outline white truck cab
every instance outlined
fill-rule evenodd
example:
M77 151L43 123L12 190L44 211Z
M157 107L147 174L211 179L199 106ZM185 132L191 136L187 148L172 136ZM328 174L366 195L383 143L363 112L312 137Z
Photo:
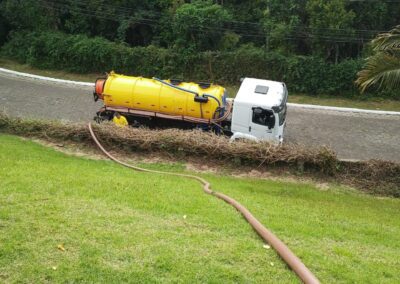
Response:
M283 132L286 122L287 102L288 92L285 84L281 82L250 78L244 78L234 102L231 124L231 130L233 134L232 140L242 138L256 140L266 140L279 143L283 141Z

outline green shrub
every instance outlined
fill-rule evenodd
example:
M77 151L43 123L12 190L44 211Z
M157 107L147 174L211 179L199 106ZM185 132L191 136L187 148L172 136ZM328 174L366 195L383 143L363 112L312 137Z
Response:
M328 64L321 58L309 56L294 56L288 57L276 52L267 52L263 49L252 45L242 45L233 51L203 52L196 52L190 49L166 49L154 46L140 47L129 47L125 44L112 42L100 37L90 38L84 35L68 35L58 32L18 32L11 35L11 40L4 45L1 50L2 55L39 68L58 69L82 73L91 72L107 72L112 70L122 73L149 77L154 76L165 78L177 77L187 80L210 80L225 84L238 84L240 77L255 77L286 82L290 92L295 92L313 94L350 94L358 92L353 84L356 75L362 64L362 60L349 60L336 64Z
M220 52L212 53L212 59L209 55L207 60L203 54L202 62L205 70L208 70L209 79L210 78L229 83L238 83L240 78L245 77L267 78L273 80L282 80L284 72L286 68L286 58L280 54L272 52L266 53L263 49L255 47L251 45L244 45L231 52Z
M357 73L361 68L362 63L361 60L347 60L337 64L332 64L326 63L322 58L307 56L297 56L295 57L291 57L288 61L287 71L284 76L284 80L288 85L292 87L292 91L303 93L314 94L322 93L327 94L335 94L347 92L357 92L353 83Z
M168 60L168 51L154 46L130 48L123 44L112 42L100 37L90 38L84 35L66 35L62 33L54 32L35 32L31 33L23 32L13 33L10 41L3 46L1 51L2 55L12 58L20 62L29 64L38 68L61 69L69 71L84 73L87 72L104 72L112 70L119 72L127 73L146 76L158 75L160 76L164 75L164 67Z
M7 36L7 35L9 31L9 26L7 22L0 12L0 46L1 46L5 43Z
M16 32L11 32L10 35L11 40L8 41L1 49L1 55L6 57L11 58L21 63L26 63L28 60L28 54L31 42L34 38L34 33Z

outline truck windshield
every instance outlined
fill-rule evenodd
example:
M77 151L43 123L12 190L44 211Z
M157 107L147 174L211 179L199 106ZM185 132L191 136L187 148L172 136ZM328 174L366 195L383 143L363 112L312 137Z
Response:
M282 109L278 112L279 120L279 124L280 126L284 124L286 117L287 109L287 105L285 104Z
M284 89L284 99L283 99L281 104L278 106L273 107L274 112L278 114L279 120L279 126L281 126L285 123L287 111L287 103L288 93L286 87Z

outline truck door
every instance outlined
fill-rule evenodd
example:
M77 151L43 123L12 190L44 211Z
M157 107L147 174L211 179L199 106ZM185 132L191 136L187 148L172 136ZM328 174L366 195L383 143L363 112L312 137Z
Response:
M260 107L253 107L251 112L250 113L249 134L261 139L269 137L273 134L273 130L275 125L276 119L274 114L272 110L264 109Z
M249 107L244 105L236 104L234 106L232 120L232 130L235 132L245 133L249 133L249 116L250 114Z

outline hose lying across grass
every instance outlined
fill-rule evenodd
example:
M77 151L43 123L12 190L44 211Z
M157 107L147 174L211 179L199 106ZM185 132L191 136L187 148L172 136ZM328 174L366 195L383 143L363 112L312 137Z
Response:
M146 169L128 164L119 160L113 156L107 151L105 149L98 140L92 128L91 123L89 123L88 126L90 133L94 141L104 154L117 163L137 171L175 176L184 177L196 180L202 184L204 192L219 198L223 200L237 209L261 237L265 241L272 246L287 264L299 277L304 283L320 283L318 279L313 274L301 261L286 245L264 226L241 204L232 198L224 194L216 192L211 190L209 182L202 178L197 176L186 174L177 173Z

